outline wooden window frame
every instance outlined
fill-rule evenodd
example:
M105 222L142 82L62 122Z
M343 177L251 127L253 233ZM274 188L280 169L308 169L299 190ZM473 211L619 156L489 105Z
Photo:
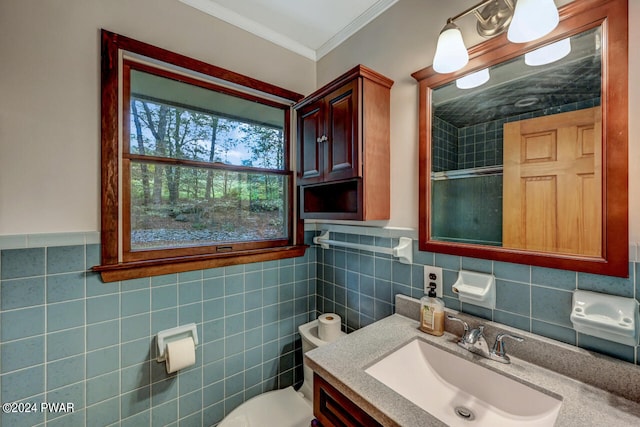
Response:
M294 172L291 168L291 106L304 97L299 94L243 75L102 29L101 64L101 146L101 264L92 268L101 274L103 281L108 282L201 269L302 256L307 246L299 243L303 238L303 222L294 217ZM129 182L128 166L131 160L141 160L141 156L129 153L126 140L120 145L120 135L128 135L129 120L125 120L129 110L128 79L123 78L132 69L146 71L159 76L171 78L219 92L283 109L284 120L285 162L283 170L277 173L288 177L288 208L286 213L288 225L288 238L265 241L223 243L214 245L196 245L177 248L131 251L130 245ZM191 77L181 72L166 71L121 58L123 52L173 66L176 70L193 72L212 77L211 82ZM260 168L215 164L211 168L240 172L265 172ZM162 161L181 166L209 167L206 162L162 158Z

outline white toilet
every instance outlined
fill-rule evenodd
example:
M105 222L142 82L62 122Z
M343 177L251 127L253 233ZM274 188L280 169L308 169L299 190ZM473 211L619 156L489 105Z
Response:
M307 365L303 363L304 375L304 381L302 387L297 391L291 386L284 389L266 392L243 403L227 415L217 427L309 427L313 417L313 372ZM318 338L318 320L301 325L298 329L302 340L302 349L303 353L328 343Z

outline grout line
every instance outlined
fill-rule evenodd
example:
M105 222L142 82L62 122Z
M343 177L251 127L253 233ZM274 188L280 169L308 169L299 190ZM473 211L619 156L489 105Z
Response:
M48 316L49 312L48 295L48 280L46 276L48 268L48 249L44 248L44 269L45 273L44 286L44 299L45 303L44 314L44 325L45 337L43 338L44 344L44 349L43 388L43 392L46 401L48 397L48 380L47 382L49 365L48 356L48 342L47 338L49 331ZM48 416L46 413L43 417L46 423ZM86 355L86 348L85 353Z

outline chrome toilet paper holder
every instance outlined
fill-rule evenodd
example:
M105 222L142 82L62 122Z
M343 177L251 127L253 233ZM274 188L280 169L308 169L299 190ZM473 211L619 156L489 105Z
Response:
M194 346L198 345L197 327L195 323L185 325L169 329L158 332L156 337L158 352L157 362L164 362L166 359L166 346L167 342L190 337L194 340Z

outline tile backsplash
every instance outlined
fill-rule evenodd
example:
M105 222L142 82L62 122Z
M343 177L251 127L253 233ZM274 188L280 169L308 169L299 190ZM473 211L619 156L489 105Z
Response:
M443 268L444 301L447 307L483 318L601 353L633 363L640 363L637 347L624 345L578 333L573 329L570 320L573 290L580 289L640 299L640 288L636 279L640 266L638 262L629 262L629 278L620 278L464 257L418 251L417 243L414 239L414 260L412 265L402 264L388 255L366 251L334 247L330 249L317 249L317 272L318 312L334 311L342 316L349 330L354 330L380 319L393 312L394 295L402 294L417 298L423 297L424 274L423 265L434 265ZM495 274L496 280L496 308L492 310L460 302L451 289L461 269ZM390 248L396 245L398 239L393 237L379 237L366 234L352 234L357 227L334 227L338 232L332 234L331 239ZM324 224L317 224L319 230ZM348 233L340 232L346 228Z
M581 289L639 298L635 252L626 279L417 251L415 240L413 265L401 264L388 255L362 250L310 247L304 257L104 284L89 268L99 262L99 245L94 242L73 244L61 237L48 247L46 238L35 239L28 245L15 238L0 240L0 402L73 403L74 413L42 412L2 414L1 425L96 426L216 425L224 415L249 398L269 390L302 382L302 357L297 327L323 312L338 312L349 332L394 313L394 294L403 294L418 298L423 295L423 265L435 265L443 268L445 302L448 307L637 364L639 349L575 333L569 320L572 290ZM193 322L198 325L197 364L176 374L166 375L165 365L156 362L155 334L161 330ZM460 268L493 273L497 280L497 302L494 311L460 303L450 289ZM307 242L322 229L332 229L332 239L391 248L402 234L415 238L415 232L365 227L309 224L306 233Z

